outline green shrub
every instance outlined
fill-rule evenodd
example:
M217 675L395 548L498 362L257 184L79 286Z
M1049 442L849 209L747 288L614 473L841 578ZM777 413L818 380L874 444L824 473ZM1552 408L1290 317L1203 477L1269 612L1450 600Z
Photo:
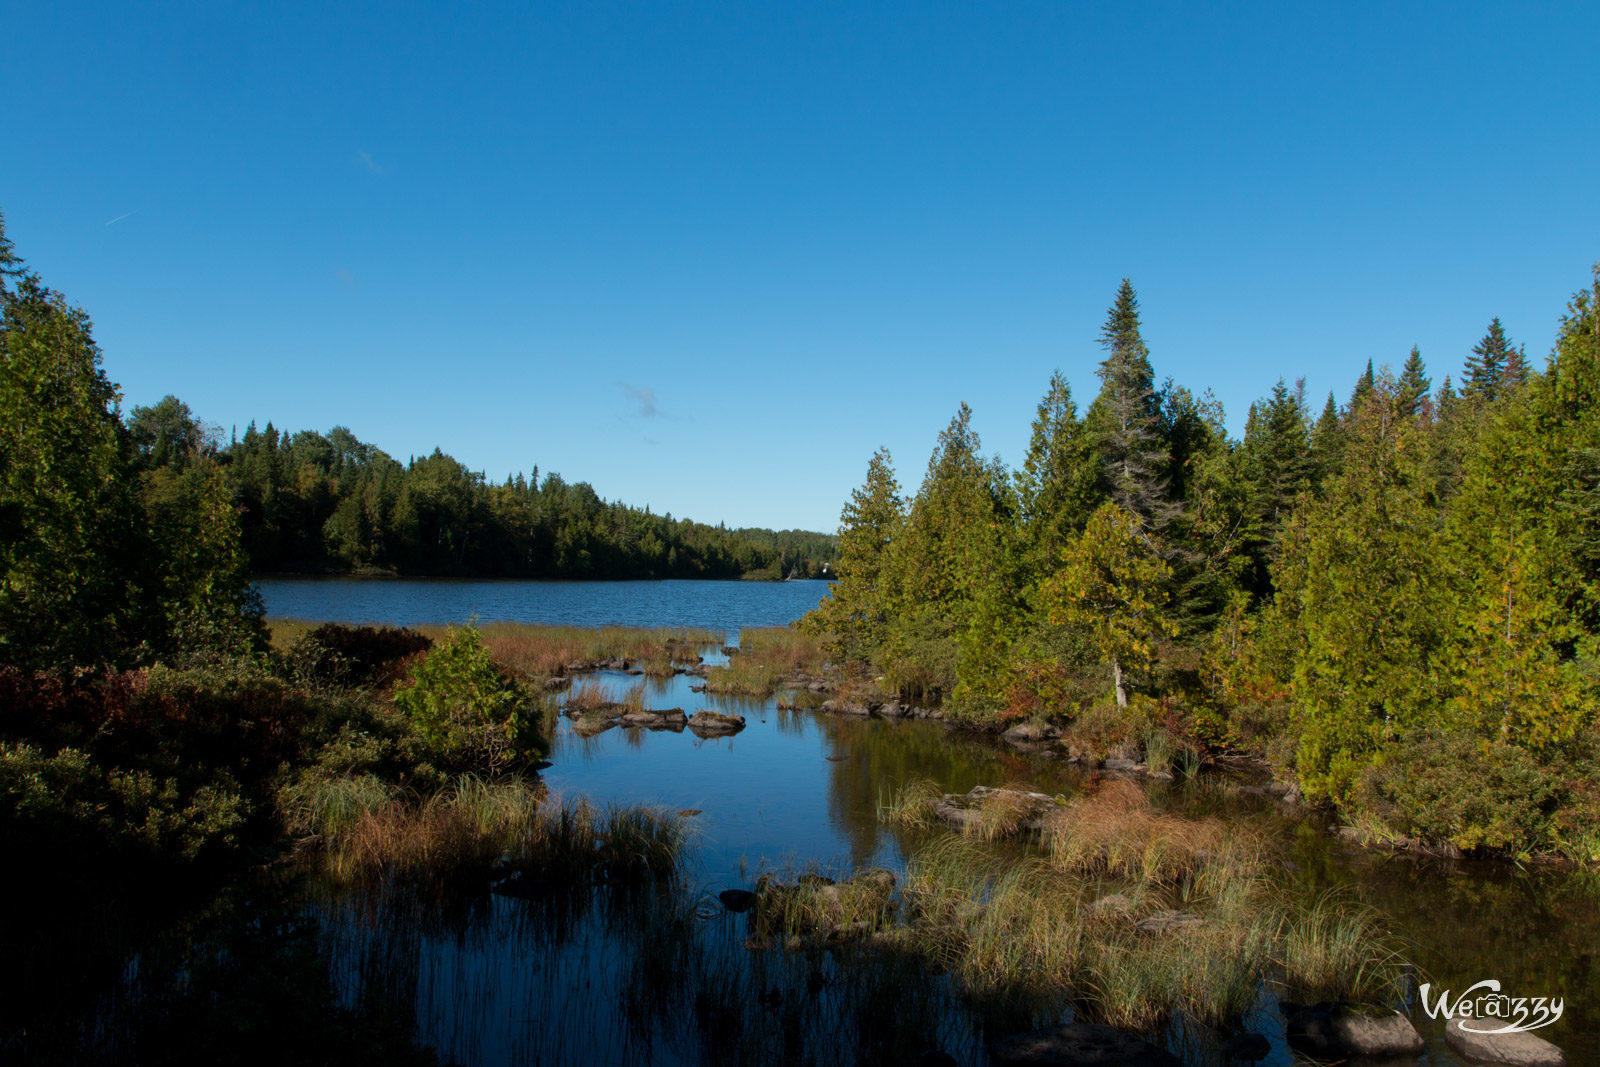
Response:
M1360 814L1374 818L1395 833L1436 841L1446 841L1463 850L1486 848L1525 853L1541 846L1555 783L1527 750L1505 742L1483 743L1467 735L1412 732L1390 747L1383 763L1365 773L1358 787L1356 800Z
M395 689L393 701L409 718L416 732L447 762L497 767L522 754L544 752L544 742L538 731L539 720L531 693L519 682L503 674L494 664L477 629L450 630L426 657L414 665L404 681Z

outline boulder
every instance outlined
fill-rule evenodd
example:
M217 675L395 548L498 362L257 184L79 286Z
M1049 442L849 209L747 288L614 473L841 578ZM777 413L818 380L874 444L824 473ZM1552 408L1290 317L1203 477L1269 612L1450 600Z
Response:
M666 710L644 710L629 712L620 716L619 720L623 726L639 727L651 729L672 729L681 730L687 722L687 717L683 709L668 709Z
M1424 1042L1408 1018L1397 1011L1362 1005L1324 1003L1307 1006L1284 1003L1288 1041L1297 1049L1322 1057L1335 1058L1354 1056L1393 1056L1424 1051Z
M1037 832L1044 828L1046 820L1058 805L1054 797L1040 793L976 786L966 794L945 794L933 806L934 815L957 830L977 829L982 824L983 808L987 805L997 805L1010 809L1013 824L999 829L1005 833L1027 830Z
M1471 1060L1520 1067L1562 1067L1566 1061L1563 1052L1552 1043L1530 1032L1484 1033L1507 1025L1506 1020L1456 1018L1450 1020L1445 1029L1446 1044L1452 1049Z
M1203 924L1204 919L1192 913L1174 910L1159 910L1137 921L1136 926L1141 932L1158 935L1167 934Z
M1048 1067L1052 1065L1079 1065L1083 1067L1180 1067L1181 1061L1174 1055L1139 1038L1107 1026L1081 1023L1051 1028L1013 1036L991 1043L989 1047L990 1064L994 1067Z
M744 716L727 714L709 710L701 710L688 719L688 727L699 737L726 736L740 732L745 728L746 722Z
M756 894L750 891L741 889L725 889L719 895L719 900L727 911L735 913L742 913L747 911L755 904L757 899Z
M1055 740L1061 737L1061 729L1052 725L1033 722L1026 722L1011 727L1002 734L1002 738L1010 743L1037 743Z
M833 698L823 702L820 706L819 710L830 713L862 717L871 716L872 708L867 704L861 702L837 698Z

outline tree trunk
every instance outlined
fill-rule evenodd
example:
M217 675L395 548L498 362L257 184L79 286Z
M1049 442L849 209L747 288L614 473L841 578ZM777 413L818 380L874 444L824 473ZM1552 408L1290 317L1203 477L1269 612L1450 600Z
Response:
M1124 681L1124 677L1118 658L1113 656L1112 663L1116 700L1118 708L1125 708L1127 704L1127 696Z

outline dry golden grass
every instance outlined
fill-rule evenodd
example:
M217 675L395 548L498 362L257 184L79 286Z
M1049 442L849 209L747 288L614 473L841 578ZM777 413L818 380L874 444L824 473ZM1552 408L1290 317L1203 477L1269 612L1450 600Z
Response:
M788 627L747 627L740 630L739 658L748 657L769 665L787 675L797 672L816 672L822 669L825 659L821 643L817 638Z
M577 670L587 670L617 659L639 664L649 671L670 673L673 659L692 660L700 649L719 646L725 638L721 631L692 628L671 628L585 627L496 622L477 626L492 657L503 666L537 678L554 677ZM444 633L444 626L419 626L420 631L436 639Z
M1136 880L1169 883L1196 873L1207 859L1218 852L1227 833L1223 824L1216 819L1192 819L1155 811L1143 789L1133 782L1107 779L1090 792L1069 802L1048 822L1044 837L1052 862L1061 869L1093 873L1102 872Z

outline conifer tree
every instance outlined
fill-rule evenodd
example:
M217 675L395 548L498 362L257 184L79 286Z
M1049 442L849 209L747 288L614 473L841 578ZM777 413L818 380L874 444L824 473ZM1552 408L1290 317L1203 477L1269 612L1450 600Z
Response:
M869 662L885 642L888 591L884 585L886 560L904 524L904 504L888 450L882 447L870 458L865 483L853 492L841 515L838 558L834 568L835 582L816 612L807 616L807 626L812 632L828 634L838 657L847 662Z
M1499 317L1494 317L1485 335L1472 349L1472 353L1466 361L1462 392L1465 397L1494 401L1501 395L1509 366L1516 355L1505 333Z
M1310 442L1309 475L1314 487L1319 487L1329 478L1337 474L1340 467L1342 454L1342 426L1340 413L1331 389L1326 403L1311 432Z
M1156 639L1175 634L1177 629L1164 610L1171 569L1152 550L1148 540L1140 534L1138 520L1112 502L1094 512L1080 537L1064 552L1061 570L1046 582L1042 592L1052 626L1081 625L1089 628L1105 662L1111 667L1116 706L1127 706L1129 675L1147 669L1153 660Z
M1160 407L1147 348L1141 336L1138 300L1130 281L1124 277L1103 328L1100 343L1108 353L1096 371L1103 385L1089 413L1090 431L1098 451L1105 494L1122 509L1135 516L1148 534L1158 534L1176 513L1167 496L1168 451L1161 435Z
M1093 456L1082 421L1078 418L1069 383L1059 371L1052 374L1047 392L1038 405L1025 462L1017 477L1020 514L1028 544L1034 553L1033 570L1052 568L1062 548L1080 530L1098 501Z
M1421 416L1426 420L1431 414L1428 404L1432 380L1427 376L1419 347L1413 346L1404 365L1401 376L1396 384L1394 400L1396 411L1401 417L1410 418Z

